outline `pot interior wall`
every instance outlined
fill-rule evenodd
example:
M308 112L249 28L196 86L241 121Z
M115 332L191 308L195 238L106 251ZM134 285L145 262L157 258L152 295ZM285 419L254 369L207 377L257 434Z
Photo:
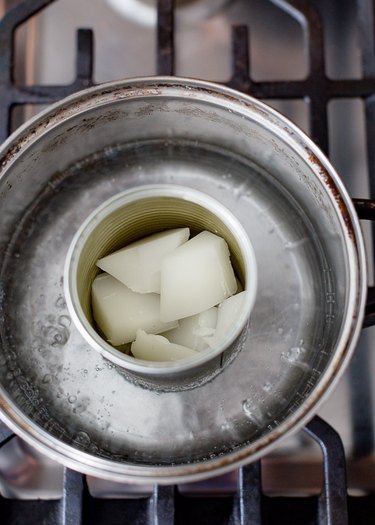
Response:
M171 95L113 99L102 106L78 107L69 116L33 139L19 154L0 181L1 226L1 327L0 380L9 397L34 423L59 440L92 455L137 465L166 465L202 461L252 443L290 417L310 395L336 351L347 307L349 282L348 262L341 223L322 182L311 174L311 165L300 158L302 147L280 136L277 126L256 111L241 116L239 108L215 99L186 98L173 90ZM247 340L241 353L214 379L185 392L156 393L124 378L85 343L68 317L62 290L63 265L68 247L82 220L107 198L134 186L152 183L174 183L202 190L227 206L243 224L255 249L259 272L258 295Z

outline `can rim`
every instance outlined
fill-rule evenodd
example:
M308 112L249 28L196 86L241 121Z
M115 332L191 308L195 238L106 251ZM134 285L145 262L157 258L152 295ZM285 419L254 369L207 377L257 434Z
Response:
M245 327L255 302L257 289L257 268L255 254L247 234L238 219L223 205L208 195L188 187L176 185L162 184L151 184L127 190L105 201L88 216L78 229L72 241L67 254L64 272L64 290L68 308L74 322L81 334L92 347L106 358L122 368L141 374L156 376L169 376L192 370L210 361L219 355L235 341ZM246 295L242 311L238 318L235 326L219 345L199 353L195 356L176 361L166 362L154 362L137 359L124 354L112 346L101 337L87 320L79 300L77 281L77 273L80 256L87 240L93 233L98 225L110 214L129 204L149 198L159 197L171 197L198 204L216 215L230 230L240 247L244 261L247 275L251 275L250 285L246 287Z

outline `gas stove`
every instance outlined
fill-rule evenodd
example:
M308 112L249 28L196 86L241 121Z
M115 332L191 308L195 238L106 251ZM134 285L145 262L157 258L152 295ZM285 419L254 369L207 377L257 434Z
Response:
M0 137L3 141L10 132L45 106L81 89L109 80L155 74L195 77L220 82L265 101L300 126L329 156L352 196L361 219L374 220L374 205L367 200L375 196L375 155L372 147L375 130L375 2L360 0L350 2L301 0L199 0L182 2L139 0L58 1L30 0L25 2L3 2L4 17L0 25ZM351 365L333 394L306 428L283 443L277 451L258 462L226 475L206 481L167 487L121 484L84 475L58 465L15 436L3 425L1 429L0 474L0 514L4 523L126 523L280 523L355 524L368 523L375 511L374 400L375 359L373 353L374 330L373 289L370 289L366 323ZM373 234L370 222L362 222L366 242L370 279L373 284Z

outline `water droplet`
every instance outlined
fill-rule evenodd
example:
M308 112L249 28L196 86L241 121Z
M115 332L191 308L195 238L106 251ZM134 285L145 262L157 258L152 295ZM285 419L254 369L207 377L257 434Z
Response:
M64 297L60 295L56 301L55 305L59 308L65 308L66 306L66 302Z
M243 411L248 418L254 423L259 426L262 426L264 423L264 415L260 407L254 404L252 400L249 398L244 401L243 402L242 407Z
M66 328L68 328L71 324L71 320L69 316L67 315L61 315L58 319L58 323L62 326Z
M89 446L91 442L90 437L86 432L82 431L79 431L74 438L74 441L85 447Z
M62 326L57 326L49 325L42 328L42 334L48 344L54 346L64 346L69 338L69 332L67 328Z
M42 382L46 384L46 383L50 383L52 380L52 375L50 374L45 374L42 380Z
M60 388L57 390L56 397L59 398L63 397L64 391Z
M263 390L266 392L270 392L272 389L272 384L269 382L268 382L263 385Z
M69 403L71 403L72 404L76 402L77 398L77 396L71 395L71 397L70 395L68 399Z
M283 358L292 362L296 359L297 359L300 353L300 348L298 347L292 347L286 352L284 352L281 354Z
M297 346L298 347L293 347L288 350L289 351L283 352L281 354L281 359L285 361L289 364L297 366L303 369L309 369L309 365L301 360L302 359L302 355L305 354L306 350L305 348Z
M244 412L247 416L251 416L252 414L252 410L251 412L252 407L251 402L249 399L247 399L243 401L242 407Z

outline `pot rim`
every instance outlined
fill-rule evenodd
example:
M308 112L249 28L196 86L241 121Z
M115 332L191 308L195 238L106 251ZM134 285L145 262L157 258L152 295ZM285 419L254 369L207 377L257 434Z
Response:
M73 469L95 476L125 482L168 484L200 480L211 476L223 474L267 454L272 448L307 423L336 386L350 360L362 328L367 288L367 276L364 243L360 226L352 201L336 171L318 147L305 133L274 109L248 95L243 94L225 86L202 80L166 76L162 77L142 77L106 83L76 93L50 106L24 124L10 136L0 148L0 177L4 176L8 168L28 146L60 123L99 104L105 105L117 100L132 98L166 96L171 95L189 99L198 99L224 106L230 111L263 119L269 127L285 138L310 167L315 176L320 180L331 200L340 221L343 238L346 246L351 287L349 291L348 306L339 341L333 357L313 391L297 410L277 427L254 442L231 452L226 455L197 463L170 466L166 467L129 465L93 456L58 440L37 425L20 411L0 384L0 401L1 417L8 426L22 438L43 453Z

